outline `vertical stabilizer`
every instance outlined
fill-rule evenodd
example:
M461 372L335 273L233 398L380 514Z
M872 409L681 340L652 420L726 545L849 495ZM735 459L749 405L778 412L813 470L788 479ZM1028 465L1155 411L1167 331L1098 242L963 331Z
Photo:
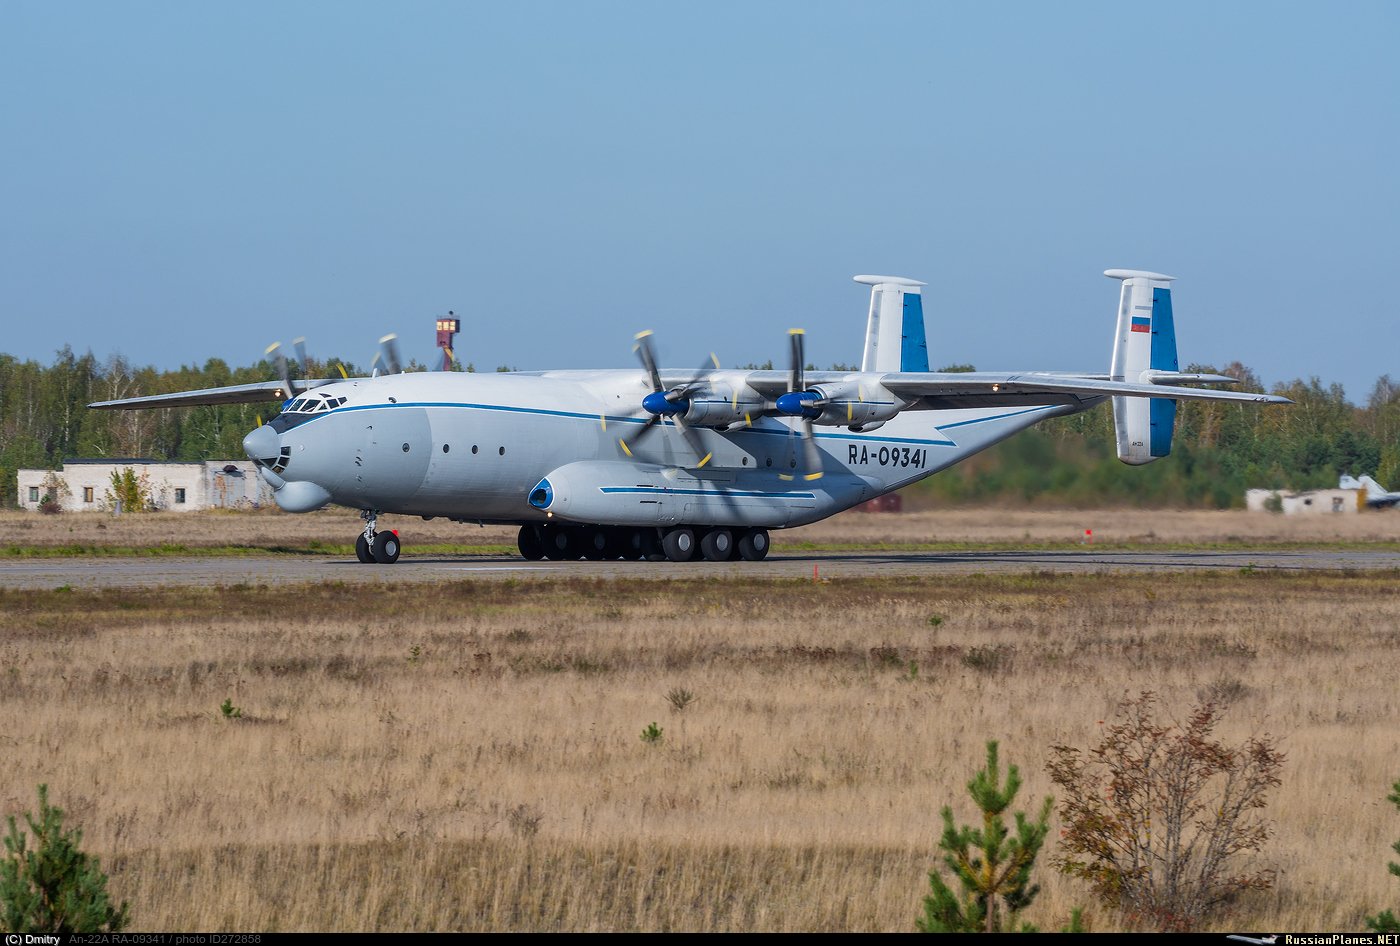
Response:
M921 290L925 283L901 277L866 275L857 275L853 280L872 287L871 298L861 370L871 372L896 372L901 371L924 372L930 371Z
M1178 366L1170 285L1175 277L1144 271L1112 269L1104 274L1122 282L1111 368L1111 380L1135 383L1149 382L1151 371L1177 372ZM1170 454L1177 402L1168 398L1141 398L1113 397L1113 406L1118 458L1125 463L1139 466Z

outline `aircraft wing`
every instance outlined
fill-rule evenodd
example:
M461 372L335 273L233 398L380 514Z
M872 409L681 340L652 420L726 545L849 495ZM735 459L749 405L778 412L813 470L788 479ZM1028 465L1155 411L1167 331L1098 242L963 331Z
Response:
M1075 375L1046 372L896 372L892 373L854 372L805 372L805 387L842 382L856 382L882 386L893 394L910 399L927 399L937 402L953 399L964 401L973 399L989 404L1000 401L1032 402L1036 397L1053 401L1071 398L1121 396L1282 404L1293 403L1287 398L1266 394L1181 387L1181 383L1234 383L1235 379L1217 375L1188 374L1175 372L1149 372L1150 383L1113 381L1102 375ZM744 382L770 399L787 392L790 377L787 371L751 371Z
M332 383L332 379L297 379L290 383L290 392L280 380L264 382L129 398L91 403L87 406L92 409L124 409L163 408L282 401L312 388L325 384Z

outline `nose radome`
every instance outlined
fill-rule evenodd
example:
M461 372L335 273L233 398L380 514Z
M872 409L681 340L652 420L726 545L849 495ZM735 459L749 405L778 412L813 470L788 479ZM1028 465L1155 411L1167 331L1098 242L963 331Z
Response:
M242 442L246 455L253 460L273 460L278 457L281 445L279 434L270 426L264 425L257 428L245 436Z

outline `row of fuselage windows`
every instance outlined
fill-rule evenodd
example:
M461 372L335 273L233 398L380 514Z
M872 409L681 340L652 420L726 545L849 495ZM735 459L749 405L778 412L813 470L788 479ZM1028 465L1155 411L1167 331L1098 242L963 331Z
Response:
M411 444L408 442L402 443L402 452L407 453L411 451ZM441 447L441 451L445 454L449 453L452 445L444 443ZM470 450L473 455L479 454L479 445L472 445ZM503 446L499 446L497 452L499 456L504 456L507 449Z

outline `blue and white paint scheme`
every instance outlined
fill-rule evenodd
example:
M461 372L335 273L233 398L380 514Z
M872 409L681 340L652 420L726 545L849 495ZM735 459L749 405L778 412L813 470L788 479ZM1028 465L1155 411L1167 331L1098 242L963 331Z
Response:
M395 514L520 525L520 549L526 557L574 557L763 558L768 531L811 523L936 473L1049 417L1075 413L1112 398L1119 459L1136 466L1169 454L1177 399L1288 403L1283 397L1180 386L1187 383L1228 383L1234 379L1178 372L1169 277L1142 271L1108 270L1122 285L1109 375L1050 372L932 373L922 302L923 282L893 276L857 276L872 289L861 371L803 372L801 333L793 329L790 371L706 368L698 372L656 368L647 334L637 337L643 368L499 373L400 373L392 356L390 374L346 379L281 381L95 403L92 408L144 408L292 399L275 419L248 434L243 443L284 511L303 512L333 504L359 510L367 522L357 547L362 561L390 562L398 558L398 536L376 529L377 516Z

